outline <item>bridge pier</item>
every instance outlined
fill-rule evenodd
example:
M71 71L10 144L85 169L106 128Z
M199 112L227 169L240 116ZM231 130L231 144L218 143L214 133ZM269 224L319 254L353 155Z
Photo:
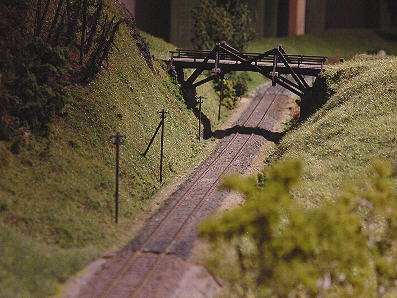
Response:
M192 84L185 82L181 84L181 86L182 94L186 104L189 109L192 109L196 107L198 103L196 99L196 95L197 95L196 89Z
M184 71L182 67L176 67L175 69L177 77L177 80L181 85L184 84Z

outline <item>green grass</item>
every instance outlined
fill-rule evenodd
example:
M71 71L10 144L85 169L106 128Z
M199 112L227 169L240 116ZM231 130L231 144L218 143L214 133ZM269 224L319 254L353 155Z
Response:
M206 144L197 140L197 120L191 111L187 109L178 87L168 76L166 65L159 59L164 59L173 46L144 33L155 56L155 73L151 72L126 27L122 27L116 41L118 49L110 57L108 67L103 69L97 79L86 86L75 85L69 88L71 96L64 110L65 116L57 118L51 126L49 139L27 137L19 155L12 154L9 149L12 144L4 141L0 142L0 236L0 246L0 297L43 297L54 293L56 284L95 258L102 251L128 240L125 235L131 235L131 222L140 215L161 186L158 180L159 154L159 136L146 157L141 156L160 120L157 111L164 108L170 112L166 122L164 177L167 184L177 175L197 164L206 155ZM108 139L117 130L127 136L121 148L120 223L116 228L113 217L114 179L114 148ZM208 84L197 91L208 97L202 109L212 119L216 119L218 97ZM121 12L115 2L108 0L107 11L120 16ZM30 262L23 261L31 246ZM223 120L231 113L224 111Z
M294 193L294 197L309 206L318 204L323 201L330 200L343 185L361 179L372 160L377 159L386 159L396 164L397 154L397 134L396 130L397 120L395 116L397 112L397 59L394 55L384 58L362 55L344 63L333 66L323 75L326 80L327 90L332 95L323 107L302 124L285 136L273 154L272 160L298 158L305 162L305 171L301 185ZM397 182L396 176L393 181Z
M69 275L91 260L93 256L98 256L98 250L93 247L88 247L80 249L55 249L29 239L25 236L17 232L4 224L0 224L0 252L1 256L0 261L0 278L1 282L0 297L44 297L51 293L59 281L65 281Z
M384 49L390 54L397 55L397 43L388 41L380 37L375 31L367 29L337 29L335 30L329 30L325 32L314 34L306 34L301 36L274 38L265 38L252 41L249 45L247 51L252 52L257 52L261 53L273 48L278 45L282 45L288 54L319 55L319 56L338 57L348 59L352 58L354 55L364 53L377 49ZM250 91L255 88L264 81L263 76L253 73L249 73L252 80L249 84Z

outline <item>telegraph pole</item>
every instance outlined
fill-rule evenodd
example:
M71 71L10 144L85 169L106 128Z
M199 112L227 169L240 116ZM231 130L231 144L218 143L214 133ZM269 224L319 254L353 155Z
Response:
M141 155L146 156L154 140L160 129L161 127L160 154L160 170L159 168L160 183L162 183L163 179L163 166L164 148L164 144L165 126L165 122L166 114L169 114L169 112L163 109L162 110L157 112L161 114L161 118L160 122L157 127L145 151L145 152Z
M218 112L218 121L220 121L221 113L221 106L223 101L224 85L224 76L222 72L220 75L220 81L221 85L220 96Z
M196 96L196 100L198 101L199 105L199 116L198 133L198 139L201 140L201 131L202 109L202 104L205 98L206 100L206 97L204 96Z
M164 133L165 123L166 113L169 113L162 109L162 110L158 112L161 114L161 135L160 154L160 183L162 183L163 179L163 160L164 142Z
M120 161L120 146L123 142L123 137L124 139L125 135L123 135L118 132L116 132L116 134L111 136L110 139L113 145L115 145L116 152L116 156L115 181L115 223L118 224L119 210L119 173L120 165L119 167Z

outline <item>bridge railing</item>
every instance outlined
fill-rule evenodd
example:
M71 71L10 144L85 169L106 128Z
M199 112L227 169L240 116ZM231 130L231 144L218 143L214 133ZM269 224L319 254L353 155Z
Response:
M309 65L322 67L325 63L328 57L321 56L299 55L285 55L287 61L291 64L297 64L299 68L301 64L302 65ZM175 51L170 51L171 55L171 60L176 59L190 59L194 62L199 62L207 57L210 51L202 50L192 50L178 49ZM252 63L259 63L264 62L273 63L274 59L274 55L270 54L266 56L259 57L263 53L239 53L240 56L246 59L256 59ZM229 54L224 53L220 53L219 59L222 60L233 61L237 64L239 60ZM254 58L260 57L257 59Z

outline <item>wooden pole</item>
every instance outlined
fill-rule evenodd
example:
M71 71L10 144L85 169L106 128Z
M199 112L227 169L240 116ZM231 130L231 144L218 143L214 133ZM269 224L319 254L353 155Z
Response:
M207 97L203 96L196 96L196 100L198 101L199 105L199 117L198 134L198 139L201 140L201 130L202 114L202 106L203 100Z
M119 210L119 164L120 158L119 158L120 136L118 132L117 131L116 138L116 175L115 179L116 181L115 200L115 223L118 224Z
M145 152L141 155L146 156L157 134L161 127L161 132L160 151L160 166L159 170L160 182L161 184L163 180L163 169L164 149L164 145L165 125L165 120L166 116L165 115L170 113L162 109L162 110L157 112L161 114L161 119L159 124L156 129L156 130L151 139L145 151Z
M160 183L164 182L163 181L163 166L164 148L164 139L165 121L165 114L168 113L168 112L163 109L158 113L161 113L161 133L160 152Z
M164 141L164 109L162 112L161 128L162 126L161 133L161 140L160 157L160 183L162 183L163 179L163 159Z
M223 101L224 85L224 77L222 73L220 76L221 84L220 97L218 111L218 121L220 120L221 114L221 106Z
M122 142L122 138L126 137L118 132L116 132L116 134L111 136L110 139L115 146L116 152L116 156L115 160L116 164L115 171L115 217L115 223L118 224L119 212L119 180L120 160L120 145Z

